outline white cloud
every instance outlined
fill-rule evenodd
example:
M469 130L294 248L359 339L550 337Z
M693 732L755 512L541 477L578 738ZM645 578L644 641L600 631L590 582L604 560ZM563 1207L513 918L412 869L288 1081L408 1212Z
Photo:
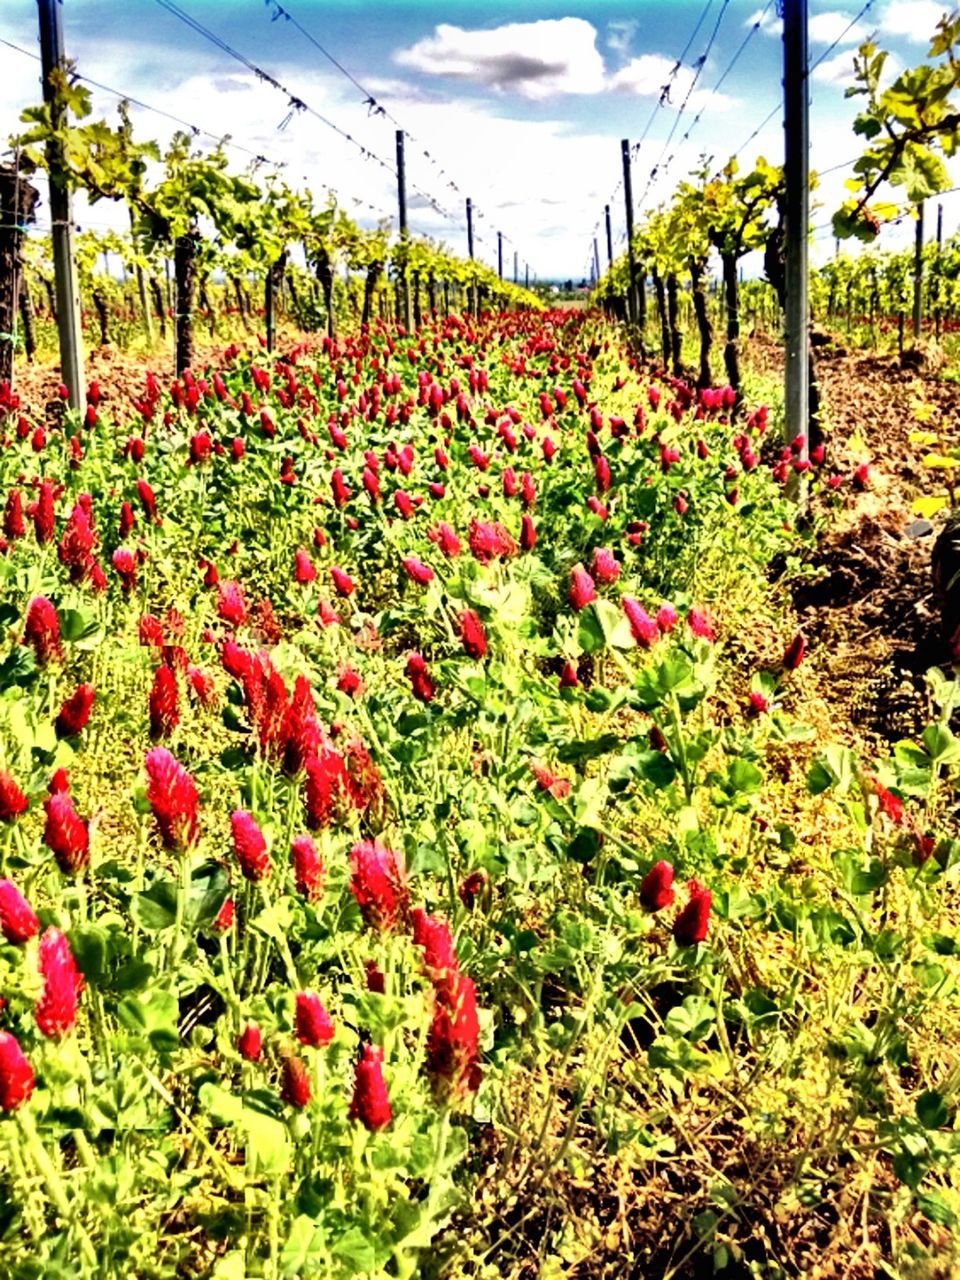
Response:
M808 31L809 39L812 44L852 44L862 41L868 34L867 28L861 23L857 22L851 25L853 16L840 11L829 11L811 15L808 22ZM768 36L780 37L782 33L782 22L773 11L756 10L743 24L747 27L752 27L759 23L761 31ZM905 4L914 4L917 0L905 0Z
M754 12L744 23L745 27L753 27L759 24L762 31L768 35L779 35L781 31L781 22L774 12L761 9Z
M608 79L607 87L615 92L658 98L669 83L669 104L676 108L680 106L694 82L695 71L685 65L674 71L675 61L661 54L644 54L632 60ZM686 108L694 113L708 107L713 111L724 111L735 105L735 101L727 95L704 89L692 89Z
M596 47L597 31L589 22L575 17L505 25L488 31L469 31L445 24L438 25L433 35L394 55L395 62L426 74L465 79L501 92L510 91L533 101L559 94L593 95L608 92L658 98L667 81L671 82L669 102L676 108L690 92L687 108L694 113L709 106L712 111L725 111L735 104L733 98L693 86L696 73L687 65L675 70L675 61L662 54L647 53L631 59L618 70L609 74ZM617 52L625 52L638 24L630 22L608 24L606 45Z
M854 50L846 49L826 59L813 69L811 78L822 83L845 87L854 83ZM904 64L895 52L890 51L885 61L880 80L881 88L888 87L904 68Z
M524 23L511 23L488 30L468 30L448 24L437 24L433 35L393 54L397 64L426 74L441 75L478 84L500 91L511 91L529 99L542 99L555 94L592 94L603 90L604 62L596 46L596 28L583 19L569 17Z
M404 104L414 103L437 102L442 100L441 96L424 85L419 85L396 78L374 76L366 76L363 82L365 87L391 110Z
M880 28L887 35L900 36L919 43L928 43L934 34L937 23L941 17L951 12L952 6L939 3L938 0L890 0L880 16Z
M842 45L850 45L862 42L867 36L868 32L861 22L852 23L852 16L838 11L817 13L809 18L808 29L810 43L831 45L835 42Z
M639 23L636 19L612 21L607 24L606 47L616 54L625 56L629 51L630 44L639 27Z
M821 83L838 85L845 87L854 82L854 59L853 50L842 51L819 63L812 71L812 79Z
M642 96L659 95L668 82L675 66L675 62L666 56L659 54L644 54L633 59L611 77L609 83L611 88L620 92L627 92ZM676 74L678 78L686 70L681 67Z

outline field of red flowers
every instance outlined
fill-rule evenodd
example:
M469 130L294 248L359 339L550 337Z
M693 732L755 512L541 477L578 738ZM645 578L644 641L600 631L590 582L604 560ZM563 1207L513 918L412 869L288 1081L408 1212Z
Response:
M379 324L352 337L291 345L276 361L231 345L207 367L172 383L146 370L136 391L92 381L85 416L4 390L0 404L0 1243L9 1277L681 1276L952 1275L956 1264L959 921L953 789L960 747L949 725L960 693L949 667L928 672L921 731L878 752L858 749L792 611L824 524L874 485L868 464L834 466L830 439L801 464L756 376L744 402L640 367L615 326L586 311L439 318L412 335ZM801 525L786 491L799 477L812 490L814 518Z

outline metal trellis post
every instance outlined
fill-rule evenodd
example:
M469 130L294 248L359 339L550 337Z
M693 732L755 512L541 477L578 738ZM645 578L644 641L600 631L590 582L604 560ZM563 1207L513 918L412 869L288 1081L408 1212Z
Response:
M782 0L784 81L786 282L785 317L785 412L787 441L801 439L798 461L807 461L809 448L809 309L808 286L809 176L808 51L808 0ZM799 485L794 485L794 497L799 496Z
M924 232L924 203L921 199L917 206L917 218L915 232L914 276L913 299L913 336L915 341L920 338L922 326L923 298L923 254Z
M629 280L627 294L628 317L630 322L635 324L637 320L637 306L633 244L634 225L630 147L628 139L623 139L621 143L626 217L628 264L629 268Z
M85 395L83 363L83 344L79 289L73 244L72 203L59 145L51 141L47 147L47 159L50 178L50 204L61 372L62 382L67 386L69 405L79 411L83 406ZM64 58L60 13L62 0L38 0L43 96L51 111L51 123L57 129L64 123L63 114L50 74L63 66Z
M396 158L398 189L399 230L402 257L405 259L408 240L405 174L404 130L396 130ZM400 283L404 316L404 326L409 331L412 327L411 300L406 260L404 259L400 276Z

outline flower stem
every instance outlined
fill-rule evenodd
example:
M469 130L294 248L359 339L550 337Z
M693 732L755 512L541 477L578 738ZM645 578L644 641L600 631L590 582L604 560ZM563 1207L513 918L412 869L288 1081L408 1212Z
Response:
M183 930L186 913L186 908L192 884L190 858L186 851L180 854L180 879L177 892L175 915L174 937L171 954L172 968L177 968L182 954L184 943Z
M224 995L229 1006L239 1015L241 1006L233 980L230 955L226 933L220 935L219 944Z
M670 705L670 711L677 756L677 761L683 781L686 800L690 803L693 790L693 783L688 764L681 712L678 698L674 692L671 696Z
M277 940L277 944L287 972L288 981L295 990L299 987L299 978L286 934L280 931ZM268 888L266 880L261 880L258 885L263 902L265 910L269 911L272 905L272 897Z
M280 1181L274 1181L270 1189L268 1213L269 1227L269 1268L268 1273L273 1280L278 1280L280 1273L279 1248L279 1224L281 1192Z
M24 1140L24 1149L46 1185L47 1194L61 1218L73 1225L79 1238L79 1247L85 1261L92 1266L97 1265L97 1255L89 1238L72 1209L59 1173L39 1137L32 1115L28 1109L22 1109L16 1114Z

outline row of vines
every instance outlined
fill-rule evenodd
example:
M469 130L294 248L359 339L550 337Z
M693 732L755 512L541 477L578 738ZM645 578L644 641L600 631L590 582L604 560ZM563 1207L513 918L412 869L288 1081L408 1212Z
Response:
M888 53L865 41L854 58L854 81L846 95L865 99L852 129L865 142L845 185L848 194L831 217L838 254L809 278L812 319L834 324L840 317L869 323L875 341L878 329L897 323L902 353L906 318L912 308L914 337L919 336L924 305L938 336L955 321L960 300L960 240L922 246L923 202L952 188L947 163L960 142L960 110L954 96L960 80L960 17L942 17L931 41L926 62L885 82ZM744 173L735 156L717 171L706 161L674 190L671 199L646 214L633 232L626 249L597 283L595 296L611 316L634 322L641 352L646 350L649 326L656 335L651 344L665 368L680 377L684 372L684 324L697 330L698 346L696 381L701 388L712 385L711 355L718 321L724 326L723 366L730 386L740 391L740 334L744 309L752 323L781 325L786 295L786 192L784 170L761 157ZM919 222L918 249L899 252L880 251L874 245L884 225L907 218ZM750 281L745 308L741 285L742 263L750 254L762 257L763 281ZM856 254L838 252L841 240L869 246ZM906 200L897 203L883 198L888 187L901 190ZM711 270L719 259L718 281L711 284ZM811 188L815 193L819 179L811 174ZM723 305L710 307L711 296Z
M478 311L485 306L538 306L535 295L501 278L481 261L458 259L442 245L405 234L392 242L386 220L371 229L359 226L331 194L322 205L308 192L294 191L276 174L232 173L222 147L206 154L193 150L189 134L177 133L163 152L155 142L135 139L125 104L121 104L118 124L90 120L90 92L57 72L57 101L25 112L26 131L16 140L16 163L0 168L0 264L8 266L0 309L0 332L13 337L18 311L26 346L34 342L33 321L37 303L29 290L40 291L48 318L57 321L49 242L24 236L35 220L39 194L29 178L40 168L50 168L52 154L63 158L57 177L85 193L91 205L105 200L127 207L130 234L82 232L77 239L76 262L83 296L89 300L97 341L109 341L112 319L141 325L149 345L157 326L164 337L168 319L175 323L177 373L190 367L194 357L194 326L197 315L214 322L214 299L234 305L245 323L258 312L265 317L268 345L272 346L276 308L286 306L299 326L336 336L338 313L358 323L407 317L418 326L428 312ZM0 343L0 380L11 377L14 342ZM122 280L102 260L113 253L121 264Z

